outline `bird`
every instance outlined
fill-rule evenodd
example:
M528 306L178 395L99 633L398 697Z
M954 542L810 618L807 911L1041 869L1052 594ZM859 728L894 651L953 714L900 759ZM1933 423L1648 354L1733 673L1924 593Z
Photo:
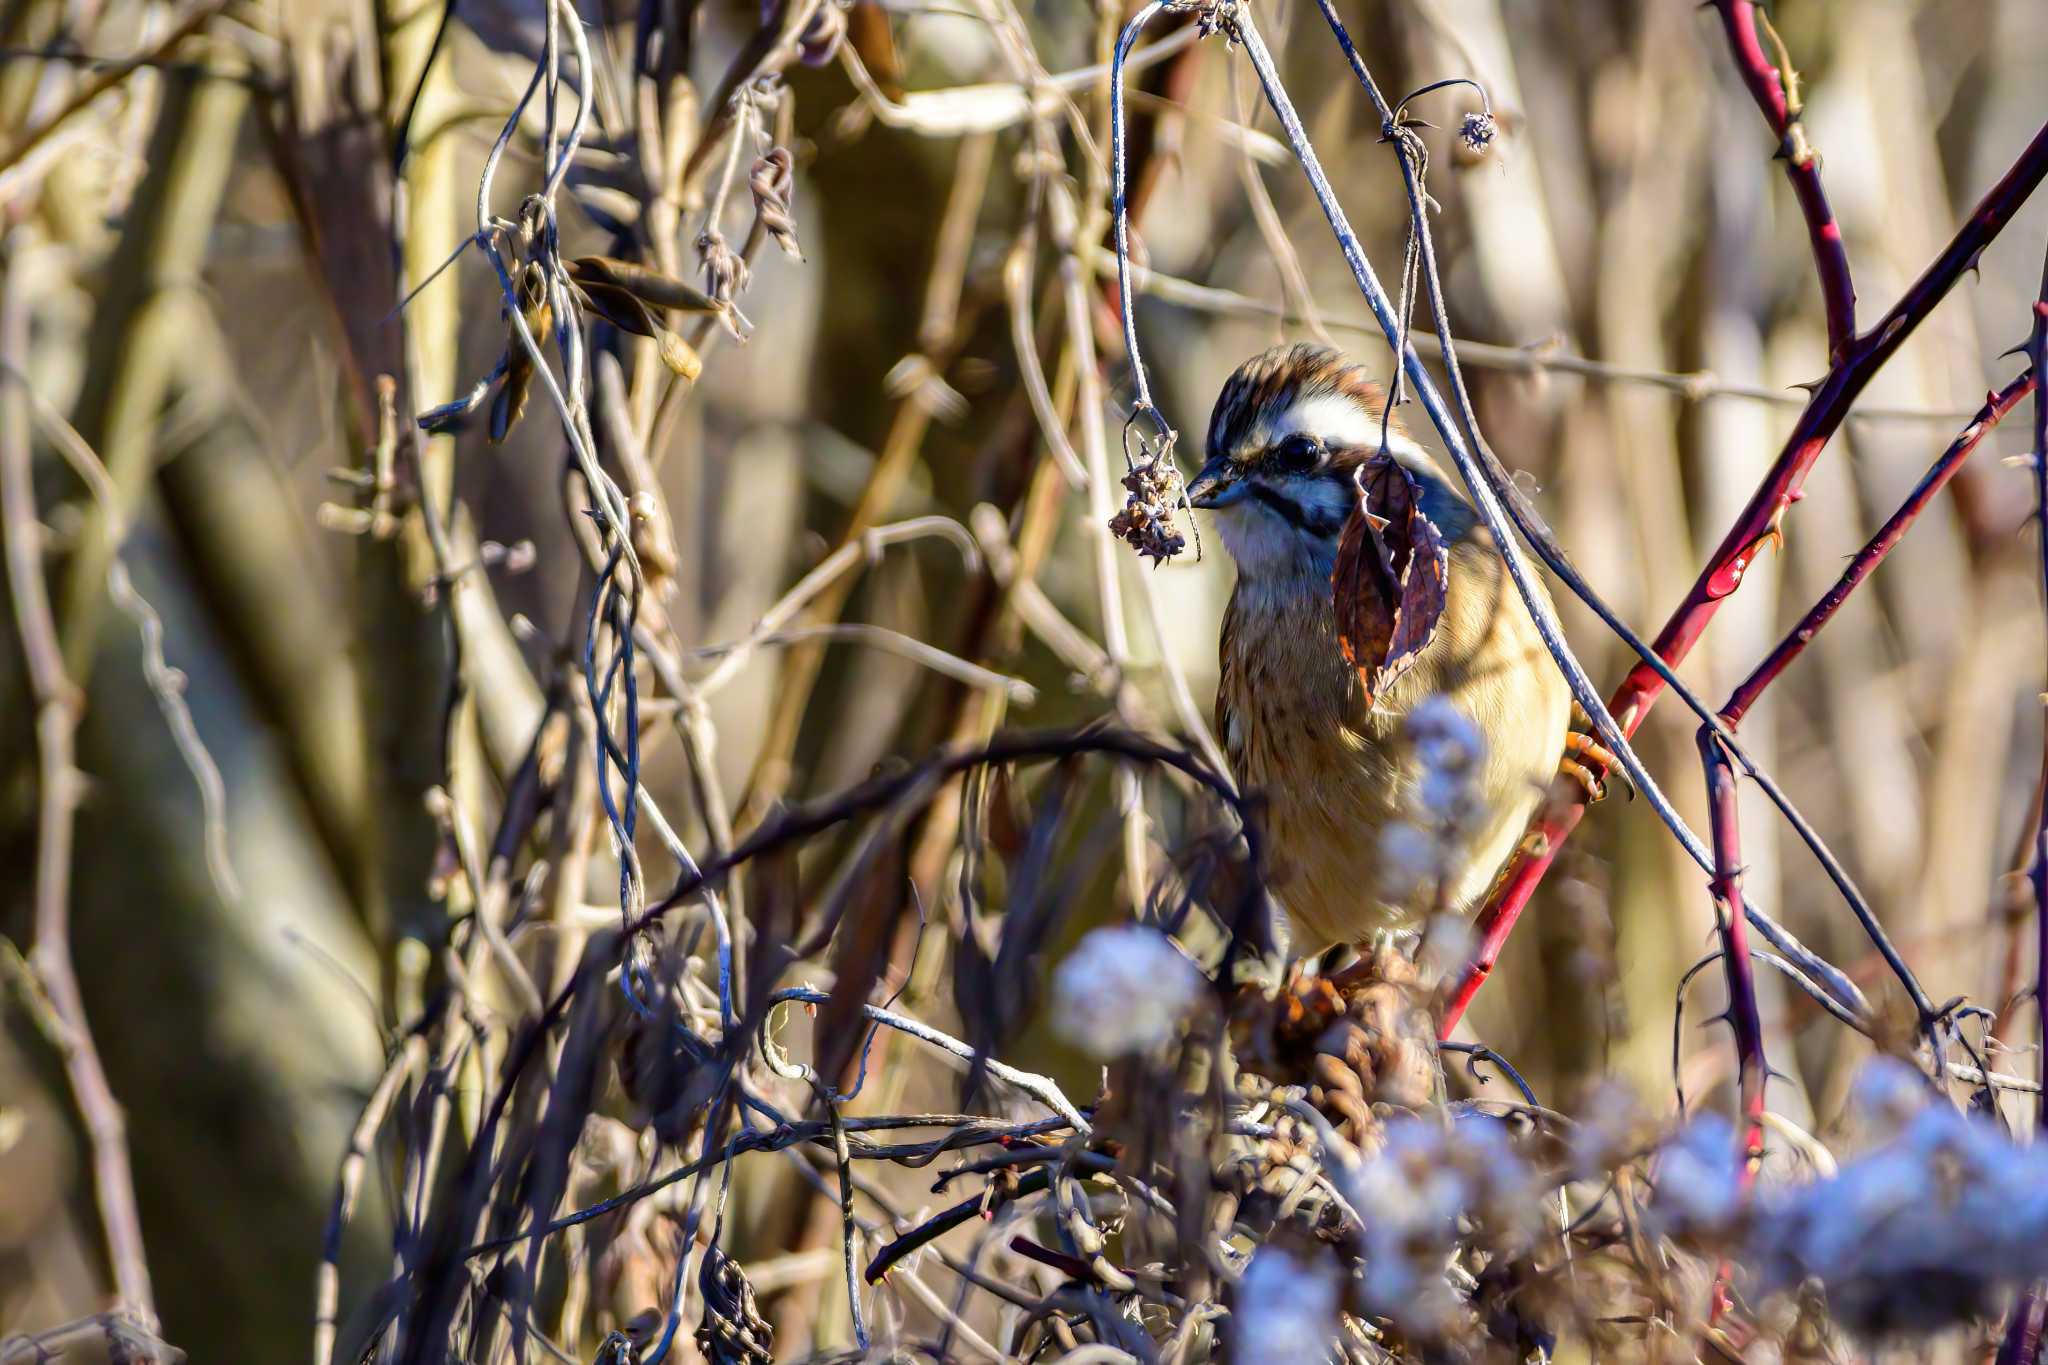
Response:
M1303 954L1341 946L1376 947L1422 929L1434 913L1468 914L1513 852L1571 745L1572 701L1490 534L1460 486L1386 411L1386 396L1363 367L1329 346L1301 343L1275 347L1242 363L1220 390L1207 431L1204 464L1186 490L1189 504L1210 514L1238 574L1221 625L1215 723L1237 782L1262 797L1273 888ZM1345 582L1333 585L1347 533L1365 554L1390 545L1393 560L1441 581L1404 580L1402 611L1434 621L1391 619L1392 629L1410 628L1409 655L1377 671L1344 630ZM1434 852L1427 877L1414 876L1418 810L1434 831L1419 841Z

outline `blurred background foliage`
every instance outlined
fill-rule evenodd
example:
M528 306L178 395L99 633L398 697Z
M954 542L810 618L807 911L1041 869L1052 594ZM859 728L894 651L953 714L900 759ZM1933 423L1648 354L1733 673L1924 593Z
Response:
M9 372L102 453L128 517L120 560L159 614L173 682L151 685L136 620L105 605L102 513L37 424L34 488L67 667L84 692L71 932L87 1011L128 1131L163 1334L199 1360L282 1360L303 1351L333 1174L394 1025L417 1008L425 951L448 935L449 851L422 798L440 780L450 652L413 534L381 535L348 482L377 438L374 376L405 371L392 309L466 234L481 165L538 52L542 7L517 0L434 0L11 0L0 20L0 202ZM1016 97L999 32L976 5L862 0L844 14L852 59L787 71L798 259L765 251L741 299L751 337L707 340L703 378L663 402L650 449L677 553L664 611L691 649L734 640L852 529L939 512L1017 545L1044 601L1030 608L944 544L890 548L805 617L881 625L1029 683L1033 696L966 686L896 652L815 640L759 651L709 704L717 779L743 830L785 795L818 795L998 721L1058 725L1108 713L1177 733L1176 673L1205 715L1230 567L1216 545L1154 571L1117 551L1121 628L1106 634L1094 557L1102 508L1058 479L1020 371L1004 269L1024 268L1060 412L1075 412L1073 353L1060 334L1062 268L1076 271L1107 377L1111 439L1131 396L1104 252L1103 63L1119 7L1029 4L1022 17L1046 70L1071 73L1076 124L1049 149L988 107ZM1592 581L1646 634L1678 600L1781 442L1826 345L1802 224L1710 14L1681 0L1362 0L1342 8L1390 90L1459 73L1484 83L1504 131L1483 157L1428 132L1451 311L1468 353L1483 425ZM2032 965L2012 877L2040 769L2040 623L2018 423L1992 437L1872 585L1744 728L1745 739L1851 864L1936 1000L1964 993L2005 1013ZM1136 304L1155 389L1191 457L1222 377L1277 338L1328 335L1384 372L1387 355L1242 63L1208 40L1133 75L1138 256L1159 278ZM1866 324L1932 256L2038 126L2048 31L2038 0L1780 0L1772 15L1805 80L1806 118L1857 268ZM1674 983L1712 943L1707 888L1640 804L1607 801L1568 849L1471 1020L1560 1109L1614 1077L1660 1108L1672 1097ZM1763 556L1682 672L1715 698L1755 663L2017 361L2048 216L2034 203L1879 379L1813 474L1780 553ZM542 397L501 447L476 428L422 446L471 576L473 711L452 733L502 779L518 762L588 600L559 427ZM36 1329L93 1311L109 1292L83 1140L56 1053L18 992L0 1016L0 1331ZM1261 20L1368 251L1390 277L1407 223L1396 163L1312 9L1261 6ZM619 217L695 279L704 180L670 203L635 189L636 147L601 137L563 196L564 255L615 250ZM409 412L456 397L506 346L496 277L471 251L413 301ZM0 634L0 932L26 949L37 826L34 706L14 630ZM1756 801L1743 830L1750 892L1875 994L1888 979L1818 872ZM1774 1107L1823 1132L1866 1045L1765 977ZM762 18L754 7L711 0L652 7L695 33L669 112L686 124ZM1725 1097L1732 1064L1703 976L1676 1044L1687 1094ZM768 1177L742 1190L752 1247L818 1247L805 1193ZM176 692L220 771L230 882L208 856L203 800L164 703ZM1664 708L1638 742L1702 829L1690 723ZM682 753L651 750L644 780L693 844L708 836ZM388 1193L374 1175L345 1253L357 1284L379 1279ZM1049 238L1032 161L1051 153L1082 215L1071 253ZM1130 891L1110 864L1078 883L1063 935L1121 913ZM786 1331L832 1333L814 1271L765 1305ZM1626 653L1568 602L1573 639L1597 680L1619 678ZM500 168L501 208L539 182L533 118ZM1013 1050L1087 1092L1091 1070L1034 1028ZM947 837L907 869L927 906L951 895ZM595 42L630 47L633 6L581 0ZM1047 629L1062 618L1126 666L1102 675ZM616 870L600 839L582 901L615 905ZM928 965L917 989L943 1018L951 973ZM895 101L968 84L993 87L942 105ZM492 811L503 790L489 778L456 799ZM746 232L744 183L725 231Z

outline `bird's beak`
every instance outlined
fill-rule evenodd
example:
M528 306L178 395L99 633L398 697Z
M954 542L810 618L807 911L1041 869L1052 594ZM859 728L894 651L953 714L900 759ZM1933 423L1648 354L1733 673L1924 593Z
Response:
M1187 489L1188 500L1193 507L1212 510L1228 506L1244 497L1250 489L1227 459L1220 456L1207 462Z

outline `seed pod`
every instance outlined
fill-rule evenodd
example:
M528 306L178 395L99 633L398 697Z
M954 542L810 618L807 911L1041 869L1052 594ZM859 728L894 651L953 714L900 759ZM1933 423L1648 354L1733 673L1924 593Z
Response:
M603 256L589 256L573 259L566 266L570 278L588 294L600 289L622 291L653 307L700 313L719 313L724 307L718 300L693 286L655 270L637 264Z
M700 312L698 301L715 311L719 305L692 287L655 272L608 258L588 257L570 263L569 270L584 303L620 330L657 340L661 360L674 374L693 382L702 371L701 357L680 337L666 327L651 304ZM671 303L667 299L681 299L685 302Z
M660 356L663 362L671 371L685 380L695 382L702 370L702 360L696 350L674 332L663 328L658 337Z

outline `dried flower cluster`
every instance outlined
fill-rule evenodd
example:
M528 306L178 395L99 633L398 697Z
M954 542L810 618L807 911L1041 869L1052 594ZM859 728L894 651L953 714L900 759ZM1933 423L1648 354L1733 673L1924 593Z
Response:
M1853 1107L1866 1148L1805 1177L1749 1189L1731 1124L1710 1116L1667 1131L1621 1090L1594 1094L1576 1121L1529 1104L1489 1100L1443 1102L1427 1034L1404 1038L1412 980L1381 953L1342 981L1299 977L1274 996L1246 993L1231 1019L1243 1108L1229 1174L1237 1228L1259 1246L1239 1268L1225 1337L1233 1360L1526 1360L1568 1338L1597 1341L1628 1359L1651 1340L1747 1342L1745 1359L1840 1359L1855 1341L1924 1340L1930 1332L1989 1325L2022 1287L2048 1275L2048 1155L1957 1109L1907 1064L1880 1059L1859 1078ZM1138 1105L1107 1114L1124 1140L1139 1141Z
M1461 121L1458 136L1461 144L1475 154L1483 154L1490 148L1498 134L1498 126L1492 114L1486 111L1474 111L1466 114Z
M1183 478L1169 454L1159 453L1133 463L1122 482L1127 491L1126 505L1108 522L1111 531L1156 565L1181 554L1187 542L1177 528L1176 509L1184 497Z
M1320 975L1297 975L1273 998L1253 991L1240 1000L1232 1020L1232 1038L1251 1098L1269 1095L1273 1088L1300 1087L1304 1098L1354 1147L1371 1152L1382 1144L1384 1121L1390 1114L1415 1111L1431 1101L1436 1069L1433 1023L1422 999L1414 964L1394 947L1384 947L1340 980Z

